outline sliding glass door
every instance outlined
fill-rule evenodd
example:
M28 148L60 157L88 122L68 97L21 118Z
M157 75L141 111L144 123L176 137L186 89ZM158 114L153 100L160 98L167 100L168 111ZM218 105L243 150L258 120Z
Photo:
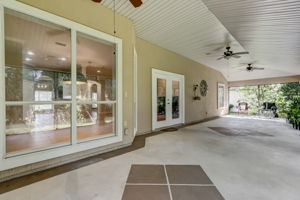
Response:
M122 135L122 40L54 15L30 7L15 1L11 2L0 0L0 8L1 22L0 39L4 45L0 47L0 79L4 84L0 85L4 90L0 92L0 118L4 119L0 124L0 128L4 137L0 137L0 143L4 148L0 150L1 157L0 162L0 170L69 154L121 141Z

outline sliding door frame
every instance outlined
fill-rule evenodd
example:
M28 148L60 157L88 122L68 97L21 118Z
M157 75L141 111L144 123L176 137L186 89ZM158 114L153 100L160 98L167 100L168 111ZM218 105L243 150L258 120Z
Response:
M0 0L0 171L38 162L63 156L91 149L115 143L121 142L123 139L123 126L122 119L123 113L122 102L122 39L113 36L69 20L27 5L16 1ZM6 145L5 122L6 120L5 111L7 103L5 101L5 50L4 9L6 8L47 21L67 28L71 30L71 54L72 58L71 63L72 75L72 100L69 102L61 101L63 102L44 102L41 104L68 104L68 103L72 105L71 112L71 144L67 146L51 146L51 147L33 151L29 150L24 153L8 156L6 152ZM76 105L84 102L76 100L76 58L76 38L78 32L115 44L115 49L116 55L115 59L116 65L116 101L106 101L88 102L89 104L96 103L114 103L116 106L116 129L115 135L103 138L96 138L92 140L84 141L78 141L76 131L77 124L76 115ZM24 102L27 103L37 103L35 102Z

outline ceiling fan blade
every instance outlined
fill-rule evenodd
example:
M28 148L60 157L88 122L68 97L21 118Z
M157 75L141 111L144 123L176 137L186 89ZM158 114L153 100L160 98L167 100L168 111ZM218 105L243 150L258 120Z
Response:
M129 0L135 8L139 7L143 4L142 0Z
M245 54L249 54L249 52L236 52L238 53L233 53L233 55L240 55Z
M232 57L237 58L241 58L241 56L234 54L232 54Z
M103 0L92 0L94 2L99 3Z
M253 66L253 70L264 70L264 68L254 67Z
M220 60L224 58L224 56L217 58L217 60Z

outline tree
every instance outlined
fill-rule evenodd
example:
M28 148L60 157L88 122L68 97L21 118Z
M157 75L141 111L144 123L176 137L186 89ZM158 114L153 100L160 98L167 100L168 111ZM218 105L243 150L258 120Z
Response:
M298 82L295 82L291 83L286 83L281 85L280 90L283 96L285 97L286 101L291 100L293 100L293 97L298 96L300 96L300 84Z

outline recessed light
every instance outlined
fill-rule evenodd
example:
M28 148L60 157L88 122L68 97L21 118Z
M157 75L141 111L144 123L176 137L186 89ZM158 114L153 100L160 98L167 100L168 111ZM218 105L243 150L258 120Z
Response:
M31 61L33 59L29 58L25 58L26 61Z
M100 73L102 71L98 70L97 69L97 73Z
M34 55L34 52L30 51L27 51L27 54L30 55Z
M61 57L60 60L62 61L66 61L66 58L65 57Z

